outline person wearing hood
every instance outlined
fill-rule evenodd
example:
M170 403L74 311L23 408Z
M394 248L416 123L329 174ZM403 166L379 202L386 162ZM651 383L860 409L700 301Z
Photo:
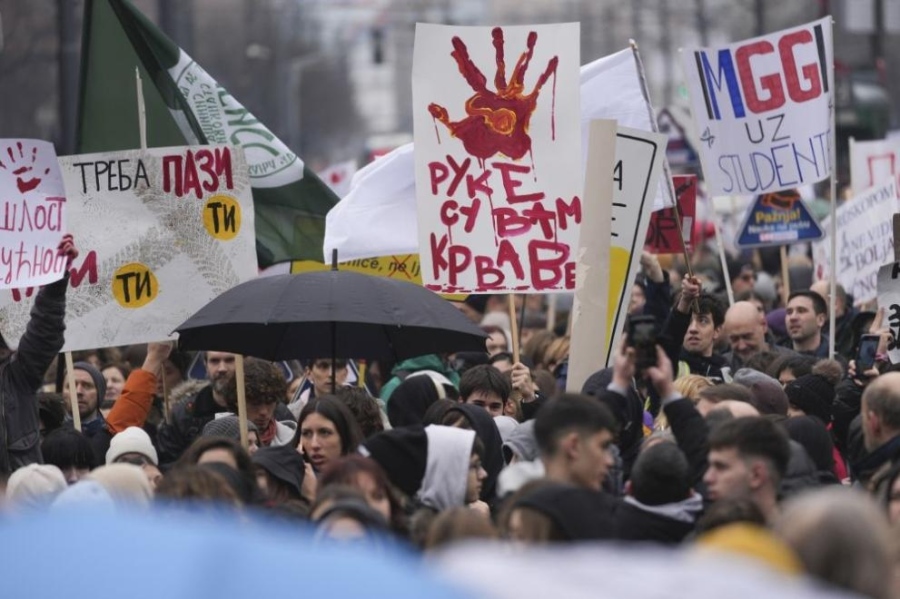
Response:
M304 481L306 470L306 465L301 455L292 446L271 446L262 448L251 456L256 475L257 484L264 498L264 506L276 508L287 503L302 502L307 509L315 497L310 497L305 494Z
M397 386L387 407L387 413L389 421L392 427L399 427L422 423L427 410L432 404L440 399L446 399L446 394L443 386L437 383L429 376L414 376L409 377Z
M704 507L702 496L691 488L690 466L684 454L675 443L664 441L651 446L641 452L633 467L630 480L626 485L626 497L618 504L615 516L615 535L617 539L632 541L651 541L666 544L677 544L693 531L694 526Z
M420 507L410 520L411 538L418 546L423 546L431 522L438 513L456 507L469 506L487 512L487 506L479 500L487 473L482 465L484 448L474 431L441 425L413 426L383 432L365 441L359 452L373 459L382 466L393 484L416 502Z
M260 447L289 445L295 437L296 423L290 420L276 420L275 416L276 408L286 395L287 383L280 369L274 363L254 358L246 358L245 363L245 389L247 408L247 419L254 423L259 433ZM226 404L233 413L237 413L237 384L233 377L229 382L224 395Z
M408 377L414 373L425 370L435 371L448 379L452 385L458 386L460 379L459 374L448 366L438 354L430 354L404 360L396 365L391 372L392 377L382 386L380 398L389 407L390 399L395 389Z
M382 432L365 441L359 450L361 454L374 460L383 468L394 486L424 507L436 512L477 502L487 474L482 465L483 444L478 440L474 431L441 425L416 425Z
M483 446L483 466L487 474L481 489L480 499L491 505L496 498L496 486L498 477L504 466L504 462L502 450L502 441L499 430L494 420L487 411L480 407L470 404L458 404L447 411L442 420L442 424L459 428L473 430Z
M615 510L616 500L607 494L591 489L559 482L543 482L522 493L511 507L508 518L508 534L514 540L530 544L606 540L615 539Z

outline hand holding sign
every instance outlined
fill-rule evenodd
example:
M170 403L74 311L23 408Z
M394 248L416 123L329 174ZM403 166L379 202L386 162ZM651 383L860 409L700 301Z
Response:
M79 256L79 251L75 245L73 235L71 234L66 234L60 242L58 248L59 255L66 255L66 269L71 268L73 261Z

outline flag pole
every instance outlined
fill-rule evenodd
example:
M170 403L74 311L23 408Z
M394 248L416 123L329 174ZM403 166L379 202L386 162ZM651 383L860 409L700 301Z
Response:
M715 232L717 247L722 267L723 275L729 306L734 305L735 301L728 268L724 245L722 238L721 229L718 222L715 210L712 211L712 220Z
M790 288L789 273L789 266L786 246L782 245L780 248L780 255L782 279L782 302L786 307L791 292Z
M831 244L831 257L829 317L829 358L833 360L835 356L836 320L835 310L836 302L837 268L837 219L836 215L837 193L836 170L836 119L834 65L833 48L833 20L832 18L830 35L832 42L832 59L829 65L829 75L831 86L830 110L831 114L830 149L830 182Z
M686 271L688 276L693 279L694 275L691 263L683 237L683 228L681 216L678 207L677 197L673 187L672 177L667 160L663 160L663 176L665 180L664 185L675 215L679 233L680 244L685 262ZM647 104L651 127L654 133L659 133L658 123L651 102L645 73L638 49L638 43L631 38L629 42L637 68L642 93ZM699 302L695 299L693 303L694 312L699 310Z
M140 136L141 149L146 151L147 147L146 114L145 104L142 86L142 81L139 73L139 69L136 65L135 69L136 85L137 106L138 112L138 120Z

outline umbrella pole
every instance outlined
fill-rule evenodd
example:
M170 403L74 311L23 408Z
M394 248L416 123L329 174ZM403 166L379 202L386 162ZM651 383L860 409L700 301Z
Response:
M515 305L515 295L511 293L508 296L509 313L511 330L511 349L513 356L513 364L520 362L519 345L519 336L518 323Z
M336 354L336 323L333 319L331 322L331 392L336 394L336 372L335 368ZM332 271L337 272L338 270L338 251L335 247L332 252Z
M235 378L237 393L240 439L242 447L246 450L249 448L248 429L246 396L245 391L244 358L242 354L235 354Z
M336 322L332 320L331 325L331 365L331 389L332 393L336 393L336 368L335 364L336 360Z

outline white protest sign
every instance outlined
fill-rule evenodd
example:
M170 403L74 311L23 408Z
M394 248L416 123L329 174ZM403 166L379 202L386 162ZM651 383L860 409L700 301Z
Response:
M880 186L871 188L837 208L837 246L838 250L837 280L854 299L854 304L859 305L877 298L877 277L880 266L893 259L893 242L892 215L898 211L898 201L896 196L895 181L892 179ZM824 279L831 271L831 240L827 237L821 241L813 244L816 279ZM822 229L831 232L830 216L822 221Z
M888 345L889 360L894 364L900 363L900 262L891 262L881 267L878 272L877 286L878 294L878 307L884 310L882 326L887 324L893 336L893 340Z
M890 178L894 178L900 186L900 139L896 138L872 141L857 141L850 137L849 144L851 185L854 195L860 195L868 189L881 183Z
M793 188L823 180L831 174L830 154L833 84L831 69L833 57L831 18L827 17L812 23L722 47L689 49L681 54L692 102L692 112L701 143L700 152L709 195L755 195Z
M63 277L67 258L57 252L57 248L66 230L66 197L54 147L51 142L29 139L2 139L0 143L0 289L47 284Z
M550 292L575 289L575 253L581 216L582 177L579 96L579 26L571 24L513 27L459 27L419 24L416 30L413 81L416 186L421 267L425 287L446 293Z
M601 315L609 309L607 303L609 282L612 211L614 182L608 175L615 170L617 125L615 120L595 120L590 123L589 140L587 154L590 168L586 169L584 219L580 231L576 273L576 290L570 318L572 323L566 391L579 393L584 383L592 374L605 365L608 339L607 329L608 323Z
M610 258L610 270L607 311L608 366L611 362L622 334L632 290L632 284L640 268L640 258L646 237L659 179L662 175L667 143L667 135L619 127L617 134L615 167L613 173L613 199Z
M80 255L71 269L66 311L66 351L139 343L167 338L174 329L206 303L228 289L257 275L254 216L248 170L243 150L227 146L204 146L161 148L62 157L59 161L68 196L68 230L73 233ZM27 322L33 289L0 293L0 319L5 323L4 336L14 340L20 337Z

